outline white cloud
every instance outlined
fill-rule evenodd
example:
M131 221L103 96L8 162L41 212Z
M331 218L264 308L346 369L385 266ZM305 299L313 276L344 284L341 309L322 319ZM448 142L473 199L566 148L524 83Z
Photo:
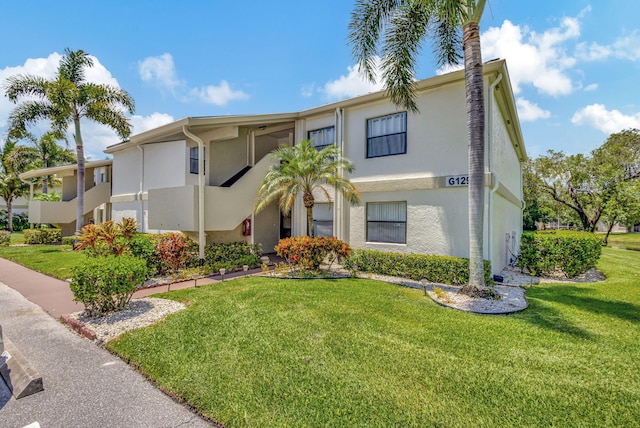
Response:
M155 112L148 116L133 115L130 119L132 126L132 135L140 133L172 122L175 120L173 116L164 113Z
M176 95L176 89L181 88L189 95L179 97L182 102L188 102L194 99L209 104L220 106L225 106L229 101L248 99L249 95L240 90L233 90L227 80L222 80L219 85L210 85L194 88L188 88L186 82L178 78L175 67L172 55L168 53L154 57L148 57L139 62L138 69L140 77L143 81L152 82L171 91L172 95Z
M82 120L81 127L86 153L91 159L102 159L106 156L102 151L108 146L120 142L121 138L110 128L88 120ZM8 77L21 74L39 76L49 79L54 77L62 55L55 52L44 58L28 58L23 65L5 68L0 70L0 82L4 82ZM134 128L134 132L140 132L173 121L173 116L161 113L154 113L148 116L136 115L130 118ZM119 87L118 82L97 58L92 57L94 66L85 70L85 77L87 81ZM5 96L0 96L0 135L6 135L9 114L15 106ZM46 121L40 121L30 130L36 134L41 134L47 131L50 124ZM70 145L74 147L72 128L70 126L67 138Z
M227 81L223 80L218 86L213 85L205 86L207 87L194 88L190 91L190 95L205 103L220 106L226 105L230 101L237 100L241 100L249 98L248 94L240 90L233 90Z
M547 110L541 109L538 105L527 100L523 98L519 98L516 100L516 104L520 121L525 122L531 122L535 121L539 119L545 119L551 117L551 112Z
M605 105L596 103L587 106L576 112L572 117L571 122L576 125L588 125L606 134L614 133L629 128L640 128L640 113L630 115L626 115L618 110L607 110Z
M379 77L379 69L380 59L376 57L375 76L375 83L369 82L356 64L347 68L348 73L339 77L335 80L327 82L321 91L330 99L334 100L352 97L384 89L384 85Z
M303 85L301 89L301 95L305 98L310 98L316 91L316 86L315 82L307 85Z
M153 82L165 87L173 92L176 87L184 85L184 82L178 79L176 73L172 55L168 53L167 53L154 57L148 57L138 63L138 69L140 77L143 81Z
M614 42L613 46L616 57L629 60L634 61L640 60L640 31L636 30L627 35L619 38Z
M598 89L598 84L595 83L587 85L584 89L584 91L587 92L593 91Z
M539 34L528 28L515 25L506 19L500 27L492 27L481 35L481 40L484 58L503 58L507 60L514 92L519 94L522 85L529 84L534 86L541 92L552 96L569 94L573 91L574 87L570 78L566 71L575 65L576 60L566 54L563 44L567 41L578 37L580 33L580 22L575 18L566 18L562 20L560 26L549 29Z

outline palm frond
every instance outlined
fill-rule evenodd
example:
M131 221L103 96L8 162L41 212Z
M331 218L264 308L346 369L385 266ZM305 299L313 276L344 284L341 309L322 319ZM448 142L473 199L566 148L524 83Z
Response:
M12 110L9 116L9 136L13 138L20 138L25 135L27 126L35 123L41 120L49 118L54 107L46 101L34 101L24 101Z
M19 98L25 96L30 96L43 97L46 95L47 87L47 80L40 76L26 75L18 75L14 76L11 76L6 79L6 83L4 84L5 94L9 99L10 101L14 102Z
M356 61L368 80L374 82L375 80L375 59L378 55L378 43L385 23L405 1L400 0L358 0L351 16L351 20L349 26L349 39L352 46L352 54Z
M90 55L82 50L71 51L73 50L66 48L60 62L58 70L58 75L63 78L68 80L76 85L77 85L85 81L85 69L93 66L93 59L89 56Z

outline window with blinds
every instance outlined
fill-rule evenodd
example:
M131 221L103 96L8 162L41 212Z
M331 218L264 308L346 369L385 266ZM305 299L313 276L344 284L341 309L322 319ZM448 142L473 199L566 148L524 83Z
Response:
M386 156L399 154L403 154L407 152L407 116L406 112L402 112L366 120L367 122L367 158Z
M406 202L371 202L366 204L367 226L367 242L404 243L406 243L406 235L407 209Z
M315 147L317 150L321 150L326 147L335 143L335 128L336 127L332 126L324 128L320 129L312 130L308 132L308 139L312 140L311 145Z
M198 167L199 161L198 152L198 148L197 146L195 147L191 147L190 150L190 173L193 174L198 174L199 172L199 165ZM205 157L205 172L206 170L206 155ZM203 148L203 154L205 149L207 148Z
M313 214L314 236L333 237L333 212L332 205L328 203L315 203L313 209L312 208Z

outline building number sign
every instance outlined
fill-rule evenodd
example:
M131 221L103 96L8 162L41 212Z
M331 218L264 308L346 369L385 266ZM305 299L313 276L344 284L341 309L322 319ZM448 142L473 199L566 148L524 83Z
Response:
M467 175L461 175L459 176L447 176L446 179L446 187L464 186L468 186L469 184L469 176Z

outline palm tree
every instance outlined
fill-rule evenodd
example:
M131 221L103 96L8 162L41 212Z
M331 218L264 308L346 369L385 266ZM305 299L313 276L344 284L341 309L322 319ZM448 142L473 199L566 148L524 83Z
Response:
M382 0L376 1L358 0L350 21L350 38L353 48L353 55L369 80L375 80L375 68L379 53L381 58L381 70L387 93L392 102L414 112L418 110L415 101L415 69L416 59L424 39L429 38L433 40L438 62L442 65L458 64L461 57L459 47L463 48L469 140L469 247L470 255L469 284L463 290L473 295L484 288L483 234L484 214L484 126L485 122L482 65L479 23L487 0Z
M12 151L8 154L8 159L16 172L23 172L31 169L52 167L76 162L76 157L72 150L63 148L56 142L62 139L62 135L56 132L50 131L41 136L38 140L32 133L26 133L23 137L32 143L32 147L22 146L15 146ZM52 178L48 176L44 176L41 181L42 193L47 195L49 183Z
M124 113L134 114L134 101L126 91L109 85L92 83L85 80L85 69L93 66L93 59L82 50L72 51L66 48L54 78L48 80L41 77L29 75L19 75L8 78L5 85L5 95L17 105L10 115L10 135L23 136L27 126L44 119L51 121L53 131L65 133L72 123L76 150L78 168L77 173L77 197L76 230L80 231L83 224L84 205L85 161L83 141L81 133L81 118L87 118L111 128L125 140L131 132L131 126Z
M325 199L330 202L331 198L328 188L332 188L343 194L352 205L359 205L360 198L359 193L353 184L342 175L342 171L350 173L354 171L354 166L351 161L343 157L340 150L334 145L330 145L319 151L311 144L311 140L305 140L295 146L281 146L273 152L272 156L276 163L270 167L259 188L254 210L256 214L278 198L281 210L285 213L289 213L297 196L302 193L303 203L307 211L307 232L309 236L313 236L313 207L315 203L314 192L318 192L324 195Z
M7 213L7 228L11 233L13 230L13 210L12 206L13 200L27 193L29 187L18 178L8 159L9 155L14 148L16 143L13 141L6 141L0 153L0 197L5 201Z

